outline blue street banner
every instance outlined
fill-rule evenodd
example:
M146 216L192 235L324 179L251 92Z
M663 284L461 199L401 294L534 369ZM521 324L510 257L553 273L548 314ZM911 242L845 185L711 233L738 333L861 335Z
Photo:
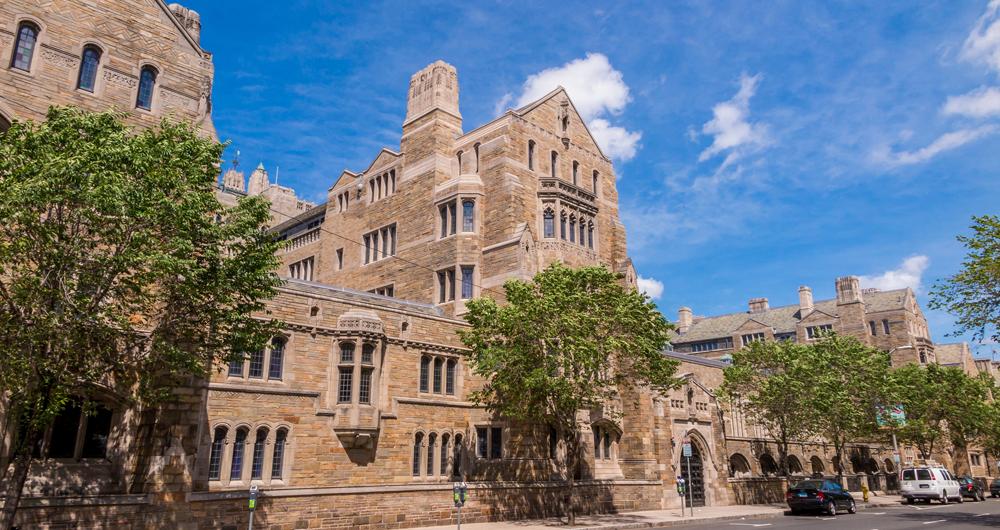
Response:
M902 426L906 424L906 419L905 412L901 403L887 407L881 406L877 407L876 414L876 419L879 426L884 427L891 425L896 426Z

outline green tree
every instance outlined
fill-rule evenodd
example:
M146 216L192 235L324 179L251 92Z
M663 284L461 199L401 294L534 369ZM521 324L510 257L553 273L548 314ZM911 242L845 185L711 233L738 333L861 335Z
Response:
M842 336L831 333L823 336L809 347L811 362L815 363L816 377L812 391L804 398L802 404L814 413L818 433L835 445L835 465L839 476L843 472L843 461L846 444L850 442L879 436L879 427L876 418L876 409L893 400L893 389L890 376L890 358L888 353L868 346L851 336Z
M574 475L581 453L581 429L577 412L603 408L629 390L644 385L660 392L674 387L677 362L662 355L671 326L644 295L622 285L620 276L602 267L571 269L557 263L545 269L530 282L512 280L503 285L507 303L502 305L489 298L479 298L468 302L466 319L472 327L460 333L469 350L466 357L474 373L484 378L484 386L472 398L495 416L553 428L564 449L560 466L567 483L565 512L570 524L574 524Z
M965 245L968 251L960 272L935 285L931 293L930 308L946 310L956 316L956 324L958 333L971 332L975 341L990 338L995 342L1000 342L1000 217L993 215L973 217L972 235L961 235L956 238Z
M912 444L917 447L924 459L932 458L933 452L939 441L947 435L942 400L942 387L939 383L938 373L941 368L935 364L930 364L926 368L916 364L907 364L893 371L892 375L895 389L896 400L903 408L906 420L903 424L894 427L899 441Z
M724 369L724 381L719 390L730 406L740 408L751 421L764 428L773 439L777 441L781 473L787 477L789 473L787 458L789 443L793 440L806 438L815 432L815 413L803 404L804 398L812 392L816 375L816 367L812 362L811 345L804 345L789 341L754 341L748 346L733 353L731 365Z
M0 529L10 528L31 463L31 453L60 411L70 403L92 411L98 395L108 391L130 406L147 408L168 397L172 388L208 374L215 361L227 361L266 344L278 326L252 317L277 290L275 243L265 230L269 207L260 199L245 200L230 210L218 203L213 191L223 146L203 137L188 125L165 122L153 130L133 131L114 113L90 114L70 108L52 108L43 123L18 122L0 136L0 322L0 394L6 402L7 430L16 433L12 456L14 468L3 480L6 500L0 519Z
M941 390L939 397L942 413L947 429L947 435L952 447L955 474L971 474L966 457L969 444L978 440L989 431L990 415L992 409L988 402L992 381L985 375L974 377L967 374L959 367L943 367L938 370L938 385Z

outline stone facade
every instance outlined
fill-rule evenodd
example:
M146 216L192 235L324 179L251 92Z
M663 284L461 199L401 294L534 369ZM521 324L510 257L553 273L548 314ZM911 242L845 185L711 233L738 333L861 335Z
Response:
M575 266L600 264L624 273L633 284L635 275L627 258L624 229L618 214L614 169L609 159L603 155L563 89L558 89L533 103L465 133L458 110L459 84L456 69L440 60L415 73L411 80L399 151L384 147L363 172L344 171L329 189L327 203L274 228L290 244L282 255L288 276L439 305L448 315L462 315L466 299L482 295L498 296L504 281L513 278L526 279L556 260ZM295 264L311 263L307 274Z

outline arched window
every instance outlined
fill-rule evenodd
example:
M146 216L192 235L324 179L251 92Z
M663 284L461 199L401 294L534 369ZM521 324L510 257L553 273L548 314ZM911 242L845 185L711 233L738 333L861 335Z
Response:
M578 162L574 160L572 164L572 182L574 185L578 185L578 180L579 164Z
M457 363L455 359L449 359L446 364L446 377L445 386L446 394L451 395L455 395L455 388L456 366Z
M237 430L235 440L233 445L231 463L230 480L241 480L242 476L246 440L248 436L248 428L241 428Z
M735 478L748 477L751 475L751 471L749 463L745 457L738 453L734 453L729 460L729 476Z
M249 359L249 364L248 377L253 378L263 378L264 356L264 350L257 350L252 352Z
M440 358L435 358L433 368L433 393L441 393L442 389L442 370L443 360Z
M440 466L439 474L442 476L448 476L448 461L449 449L448 445L449 441L449 435L446 433L441 436Z
M11 61L11 67L26 71L30 71L38 36L40 30L35 24L28 22L22 22L18 30L17 37L14 47L14 52Z
M546 209L543 215L543 236L546 238L555 238L554 211Z
M550 169L550 173L553 178L557 177L558 155L557 151L551 151Z
M569 219L569 238L570 242L576 242L576 219L574 215L571 215Z
M435 475L435 462L437 446L436 445L437 437L436 433L430 433L428 437L428 444L426 454L425 475L430 476Z
M101 50L96 46L92 45L88 45L83 48L82 58L78 78L78 88L90 92L94 92L101 55Z
M776 464L774 460L770 455L765 453L766 454L761 455L759 459L761 470L762 476L774 476L778 474L778 469Z
M529 170L534 170L535 141L529 139L528 144L527 157L528 161L527 164Z
M465 200L462 202L463 208L463 232L474 232L474 224L475 202L472 200Z
M822 476L825 472L825 468L824 464L822 460L819 456L814 456L810 458L810 462L812 470L812 474L815 475Z
M567 217L564 211L561 216L560 223L560 238L565 241L567 237L566 231Z
M276 338L272 340L271 347L271 351L269 363L268 378L270 379L281 380L283 373L283 359L286 342L284 338Z
M480 166L480 143L476 143L474 146L475 160L475 173L479 174Z
M803 470L801 464L799 460L796 456L792 455L788 455L787 460L786 459L788 471L791 475L803 475Z
M412 455L412 475L416 477L420 476L421 458L421 450L423 439L423 433L415 433Z
M273 479L281 479L283 475L283 460L288 433L287 429L279 429L276 434L274 447L273 451L271 477Z
M147 110L151 110L152 106L155 85L158 72L154 67L148 65L143 67L140 74L139 87L136 103L136 107Z
M228 431L225 426L218 426L215 430L210 452L209 473L209 480L219 480L221 473L222 453Z
M364 343L362 350L362 358L361 360L362 364L373 364L374 353L375 349L375 345L370 343Z
M420 392L429 392L429 375L431 359L427 356L421 356L419 379Z
M579 242L582 247L585 243L586 225L585 221L581 218L579 226Z
M264 457L268 433L267 427L260 427L257 431L253 448L253 454L251 472L251 479L258 480L262 478L263 474Z
M456 434L454 438L452 464L451 468L453 477L461 477L462 468L461 467L462 460L463 440L462 434Z
M598 170L594 170L592 175L593 183L593 192L596 196L598 194L599 174Z
M457 156L458 168L458 173L461 174L463 170L462 161L463 163L462 157L463 159L463 151L458 151L456 155Z
M355 345L353 342L345 342L340 344L341 352L341 357L340 362L345 363L353 363L354 359L354 355Z

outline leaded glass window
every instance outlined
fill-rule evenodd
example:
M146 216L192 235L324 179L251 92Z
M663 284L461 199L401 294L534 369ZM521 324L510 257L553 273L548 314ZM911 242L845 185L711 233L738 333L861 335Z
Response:
M100 61L101 53L100 49L92 45L87 45L83 51L78 80L78 88L92 93L95 89L98 68Z
M20 28L17 35L17 40L14 47L14 53L11 63L11 67L26 71L30 70L39 31L38 27L33 24L25 22L21 24Z
M157 73L156 69L151 66L146 66L141 69L138 94L137 93L136 107L151 111Z
M265 428L261 428L257 430L253 451L253 455L251 473L251 479L258 480L262 478L263 472L264 453L265 453L268 430Z
M209 472L209 480L219 480L221 473L221 469L222 453L228 430L224 427L216 427L210 453Z

